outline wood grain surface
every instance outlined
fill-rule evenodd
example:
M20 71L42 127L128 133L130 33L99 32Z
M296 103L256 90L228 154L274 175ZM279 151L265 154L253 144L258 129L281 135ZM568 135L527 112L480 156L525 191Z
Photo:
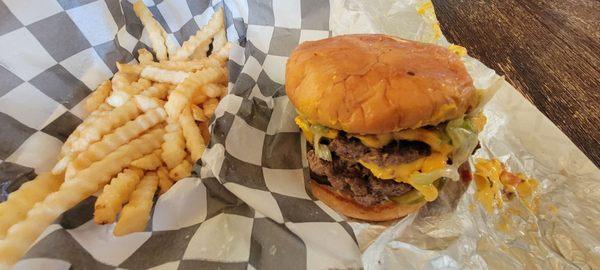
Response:
M485 1L463 0L433 0L437 16L443 31L449 41L466 47L470 55L478 59L501 74L553 122L598 166L600 166L600 0L495 0Z

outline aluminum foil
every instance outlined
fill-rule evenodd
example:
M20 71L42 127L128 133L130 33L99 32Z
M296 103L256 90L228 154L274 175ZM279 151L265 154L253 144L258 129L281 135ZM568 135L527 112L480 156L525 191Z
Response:
M486 128L480 135L481 148L476 152L475 157L496 158L505 163L512 172L522 172L541 181L535 195L539 202L534 210L525 207L517 198L501 209L489 214L474 198L475 188L474 183L467 187L457 183L446 185L439 199L400 221L388 223L370 223L350 221L358 239L365 269L600 269L600 171L558 128L507 82L503 81L502 86L485 107L484 114L489 118ZM354 33L382 33L446 46L450 45L440 32L431 2L404 0L400 1L384 0L367 1L347 0L332 2L331 27L334 35ZM467 55L464 60L477 88L484 89L500 78L494 71ZM464 189L464 195L457 199Z

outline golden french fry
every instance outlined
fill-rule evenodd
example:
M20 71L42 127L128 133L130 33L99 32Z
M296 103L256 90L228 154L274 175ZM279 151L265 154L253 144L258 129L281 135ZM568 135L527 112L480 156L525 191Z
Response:
M160 189L159 194L161 195L168 191L172 186L173 185L173 181L169 177L167 169L163 166L162 165L159 169L158 167L157 173L159 180L158 184Z
M172 89L174 86L170 84L160 83L155 83L155 84L145 90L140 94L142 95L151 97L155 97L161 99L166 99L168 94L169 89Z
M225 64L229 57L229 53L231 49L231 43L225 43L221 49L216 50L210 55L209 59L213 59L212 60L211 62L215 62L220 64L221 65Z
M154 57L153 56L149 51L144 48L142 48L138 50L138 62L141 64L146 64L151 63L154 61ZM141 73L141 70L140 71Z
M208 45L198 47L189 58L193 60L199 60L207 58L207 53L209 49L209 44L206 44Z
M120 236L135 232L139 232L144 230L148 221L150 218L150 214L153 203L153 198L158 186L158 177L156 172L147 172L144 176L136 188L131 195L128 203L124 206L118 221L113 232L114 236Z
M196 91L196 89L206 84L220 80L225 76L225 70L221 68L210 67L191 74L184 82L178 85L173 92L169 95L167 103L165 104L165 108L170 117L177 118L183 108L189 103L190 99Z
M213 43L213 51L218 51L222 48L228 43L225 29L223 28L214 36Z
M164 136L164 142L162 146L162 150L161 157L169 169L173 168L179 164L187 155L185 151L185 141L182 132L180 124L176 121L168 118L167 122L168 124L165 128L166 132Z
M74 154L70 153L61 158L55 165L52 169L51 172L51 173L55 175L59 175L65 172L66 169L68 164L71 162L74 157Z
M162 108L164 104L163 103L160 99L155 98L143 95L136 95L134 99L138 107L141 110L145 112L154 109L158 108Z
M109 184L105 186L102 192L95 202L94 213L94 222L97 224L106 224L113 223L116 219L117 214L121 211L123 205L128 201L131 194L135 189L140 180L143 175L143 170L135 168L130 169L126 169L111 180Z
M111 80L112 86L112 90L115 91L124 91L125 87L138 80L138 76L136 74L117 72L113 77Z
M209 44L212 38L219 30L223 29L224 25L224 15L223 8L220 8L213 16L207 24L198 31L195 35L191 36L188 40L183 43L181 48L175 52L175 55L170 59L175 60L185 60L189 58L194 52L197 48L205 46Z
M139 80L123 87L120 91L114 91L107 99L107 103L114 107L118 107L122 105L129 100L132 95L138 94L146 89L152 85L150 81L144 78L140 78Z
M204 122L208 120L208 119L205 115L202 109L196 105L194 104L190 104L192 116L196 121Z
M50 173L44 173L39 175L34 179L25 183L16 191L10 193L6 201L0 203L0 239L3 239L6 235L8 229L13 225L26 218L27 213L36 203L41 201L49 194L57 190L63 181L63 175L54 175Z
M206 117L210 119L213 115L215 111L219 101L215 98L212 98L208 100L203 104L203 111Z
M112 132L102 137L102 140L92 144L88 149L80 153L70 164L77 171L86 168L94 162L98 161L122 145L137 137L144 132L148 130L166 119L166 112L161 108L154 108L128 122L124 125L116 129ZM73 176L70 172L69 179Z
M125 64L117 62L116 64L119 71L119 72L126 73L136 74L139 75L142 71L144 67L143 65L137 64Z
M216 98L221 96L224 90L222 89L227 87L225 87L225 86L213 83L209 83L209 84L204 85L199 89L204 92L205 95L211 98Z
M73 142L72 146L72 150L77 152L85 150L90 144L99 140L104 135L108 133L115 128L124 124L138 116L141 112L134 100L130 100L121 106L117 107L105 115L101 116L93 122L85 129L81 131L78 139Z
M142 169L147 170L155 170L162 165L161 153L161 149L158 149L153 152L143 157L133 161L131 164L131 166Z
M186 146L190 154L192 161L197 161L202 155L206 147L206 146L200 132L200 130L192 117L191 111L190 107L186 107L183 111L179 118L179 122L181 126L184 137L185 138Z
M134 11L139 18L142 23L146 28L148 32L152 47L156 54L157 60L162 60L167 59L167 51L165 43L166 32L158 22L154 19L152 14L148 8L145 5L142 0L139 0L133 5Z
M177 181L191 175L192 165L192 163L186 159L185 158L182 162L175 167L170 170L169 173L170 178L174 180L175 181Z
M95 163L78 173L72 181L61 185L58 191L50 194L42 201L36 204L27 214L26 218L10 227L5 238L0 241L0 266L10 267L27 251L30 246L53 221L63 213L94 193L110 180L112 176L124 169L132 161L153 151L161 145L164 130L158 129L144 135L117 149L102 160Z
M130 94L129 94L124 91L113 91L110 95L106 100L107 103L114 107L118 107L123 105L130 98Z
M105 100L109 95L112 89L112 85L110 81L108 80L100 84L92 94L88 97L86 101L85 106L86 111L90 112L90 113L96 110Z
M107 114L114 108L104 102L93 112L86 118L83 121L79 126L77 126L67 139L61 148L59 156L61 159L68 155L72 154L72 146L74 142L80 138L81 132L86 129L94 122L100 117ZM54 174L59 174L63 172L66 167L66 164L56 164L63 168L57 168Z
M161 69L157 67L151 66L145 66L141 72L142 77L153 81L165 83L178 84L183 82L186 78L190 76L190 73L181 71L177 71Z
M204 140L205 144L208 144L210 140L211 135L208 126L208 122L202 122L198 124L199 128L200 128L201 134Z

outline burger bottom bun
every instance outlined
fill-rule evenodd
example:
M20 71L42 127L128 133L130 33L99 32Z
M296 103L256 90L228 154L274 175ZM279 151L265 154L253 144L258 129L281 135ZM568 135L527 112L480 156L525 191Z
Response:
M345 215L346 216L358 219L370 221L385 221L397 219L405 216L416 211L426 204L426 201L420 203L412 204L400 204L393 202L388 202L367 207L357 203L351 198L342 195L332 190L329 186L320 184L313 180L311 180L309 184L312 192L314 196L336 211Z

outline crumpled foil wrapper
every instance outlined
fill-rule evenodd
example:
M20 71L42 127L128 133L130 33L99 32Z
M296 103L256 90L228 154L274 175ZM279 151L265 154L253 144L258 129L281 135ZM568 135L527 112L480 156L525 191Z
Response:
M503 209L490 214L474 199L475 187L474 181L468 187L456 182L446 185L439 199L400 221L384 223L367 223L355 220L350 223L356 233L365 269L600 269L600 171L559 129L506 81L483 110L489 121L479 137L481 146L474 157L496 158L505 163L512 172L522 172L540 181L536 195L539 200L538 209L530 210L515 198ZM400 1L382 0L367 1L347 0L332 2L331 27L334 35L357 33L382 33L447 46L448 42L440 33L431 2L404 0ZM486 89L499 77L495 72L475 59L467 56L464 60L477 88ZM464 196L456 199L466 189Z

